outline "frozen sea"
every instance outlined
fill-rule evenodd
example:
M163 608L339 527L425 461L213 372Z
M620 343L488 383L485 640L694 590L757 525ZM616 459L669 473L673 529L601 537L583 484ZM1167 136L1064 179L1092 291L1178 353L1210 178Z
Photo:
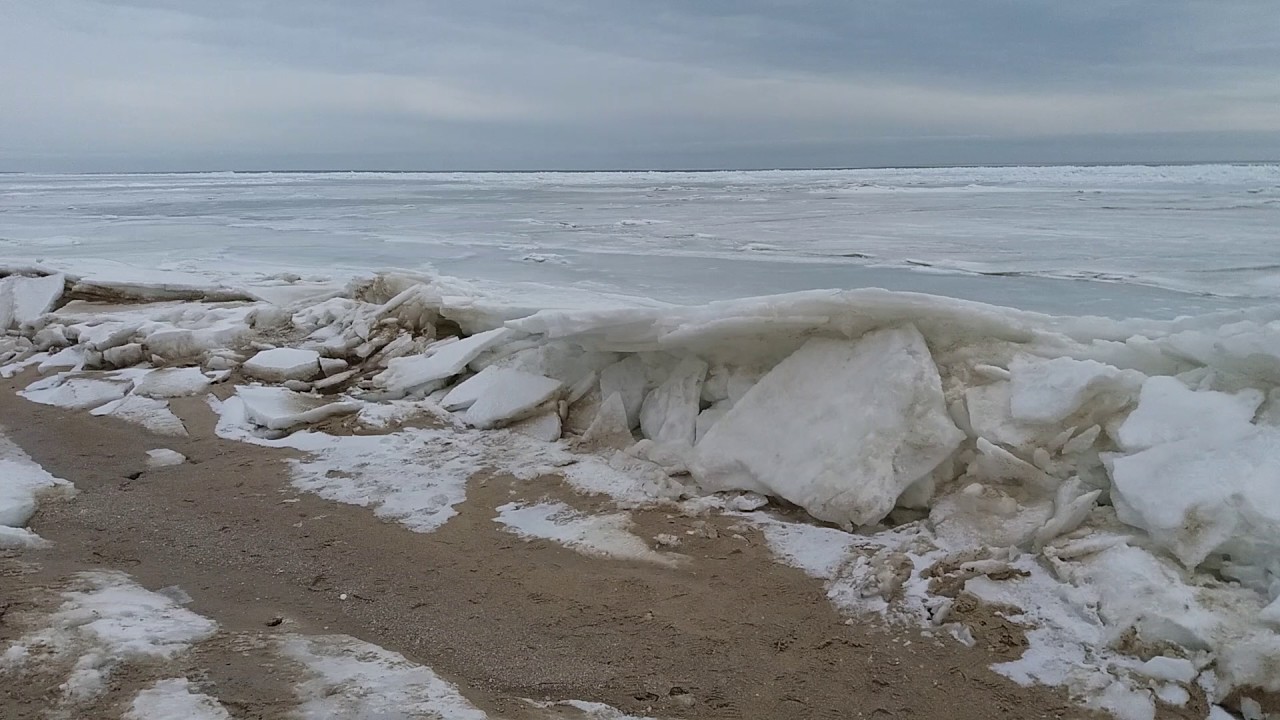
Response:
M0 175L0 259L60 261L108 259L136 266L206 273L291 271L302 274L340 276L377 268L433 269L495 287L552 295L566 288L690 303L808 289L874 287L932 293L1057 314L1170 317L1280 301L1280 164L1174 166L1020 167L723 172L528 173L247 173L86 175Z

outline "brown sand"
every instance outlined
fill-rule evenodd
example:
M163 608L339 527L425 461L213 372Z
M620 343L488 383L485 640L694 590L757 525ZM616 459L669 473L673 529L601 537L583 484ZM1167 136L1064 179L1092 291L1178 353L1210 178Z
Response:
M71 501L45 502L32 526L56 547L22 555L30 573L12 558L0 580L0 594L16 611L57 602L52 591L80 569L121 569L152 590L178 584L194 598L191 609L218 621L224 632L178 662L238 718L278 718L288 712L294 669L273 660L252 640L279 631L342 632L402 653L457 683L466 697L498 718L532 717L518 698L594 700L632 713L685 718L898 718L969 720L1097 717L1075 707L1059 690L1020 687L988 670L988 664L1017 654L1021 636L995 614L975 626L976 648L865 620L848 624L826 601L820 582L772 560L759 535L748 529L736 540L730 518L707 518L719 537L687 536L700 520L657 511L636 512L638 532L679 534L689 560L676 569L638 562L589 558L545 541L524 542L492 523L496 504L551 495L590 509L594 501L566 493L551 477L527 484L502 476L474 477L459 514L437 532L421 535L375 518L370 511L297 493L288 484L286 453L217 439L212 432L213 416L198 398L172 403L192 431L191 439L160 438L123 422L28 403L12 393L18 382L0 390L0 422L11 439L48 470L75 483L80 493ZM0 683L0 718L34 717L56 690L56 677L45 683ZM188 455L190 464L146 471L145 450L166 446ZM115 680L109 705L117 709L141 681L125 675ZM0 643L16 634L12 624L0 619ZM1204 717L1203 708L1188 708L1187 717ZM277 628L266 625L276 615L287 619Z

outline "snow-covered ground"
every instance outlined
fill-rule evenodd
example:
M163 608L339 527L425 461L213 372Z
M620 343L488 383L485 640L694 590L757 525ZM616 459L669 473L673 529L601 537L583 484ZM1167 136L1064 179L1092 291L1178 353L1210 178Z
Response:
M233 385L208 398L222 438L298 450L291 481L300 490L368 508L417 532L433 532L455 517L473 478L498 471L523 479L563 476L567 489L605 501L595 515L551 498L500 505L492 520L518 538L550 540L589 556L679 565L678 538L637 535L628 512L639 506L738 514L761 529L778 559L823 580L832 603L843 612L917 624L963 643L973 636L952 610L959 597L988 603L1028 629L1024 656L993 668L1018 683L1062 686L1080 703L1129 720L1150 720L1162 705L1184 706L1195 693L1248 710L1254 698L1280 698L1280 304L1144 290L1138 271L1113 295L1154 316L1202 302L1217 313L1160 320L1053 315L932 295L871 289L819 290L689 305L527 287L507 292L426 272L362 273L354 261L327 279L272 271L236 274L234 260L207 274L174 259L167 272L59 255L11 266L0 284L0 375L39 371L22 393L29 400L139 423L155 433L182 436L188 429L169 409L170 399ZM675 222L654 216L731 198L753 233L768 223L751 208L787 199L779 215L794 219L813 208L796 198L909 198L921 215L1028 218L1023 196L1091 205L1118 193L1141 210L1115 210L1145 232L1144 268L1181 282L1205 268L1205 254L1242 271L1215 290L1271 296L1255 218L1274 212L1280 180L1275 166L1216 167L764 173L718 175L442 176L395 178L425 194L488 191L509 199L552 193L604 215L608 198L646 182L644 220L610 225L621 238L589 244L596 255L642 250L651 239L655 256L726 260L707 246L628 232ZM5 180L36 219L48 194L81 193L100 215L106 189L122 199L174 186L247 198L289 191L308 204L316 187L388 193L386 177L206 176ZM39 493L62 486L14 449L0 443L0 459L19 481L0 488L1 525L22 528ZM319 668L309 686L322 699L365 671L331 657L341 643L299 638L285 652ZM367 648L355 653L383 664L370 683L396 676L422 691L394 703L466 701L427 670ZM981 246L1019 274L1025 261L1063 269L1095 250L1059 236L1047 261L1029 247L1001 254L1005 242ZM820 233L778 251L769 268L836 250L834 236ZM1231 219L1229 249L1209 249L1193 237L1199 218ZM138 702L209 704L176 679ZM1159 249L1162 216L1179 217L1185 253L1175 258ZM784 522L760 505L765 496L806 509L815 523ZM912 230L913 243L936 242L942 260L956 240L927 223ZM1034 302L1014 286L1008 305L1071 304L1070 294ZM741 290L724 271L707 282L721 298ZM121 242L120 257L156 257L155 246ZM1124 234L1112 240L1126 257L1142 242ZM1239 214L1218 204L1238 194L1252 205ZM483 233L471 247L511 249ZM1058 229L1065 207L1035 221ZM68 603L92 602L96 579ZM2 536L38 543L18 528ZM982 204L1008 196L1012 210ZM945 213L932 202L961 202ZM160 452L156 463L183 462Z
M182 606L189 601L177 587L160 592L147 591L122 572L89 572L71 578L59 604L49 612L27 611L9 621L27 630L0 652L0 676L19 681L31 672L56 672L65 678L46 709L49 717L87 717L77 713L93 704L111 688L113 675L126 671L164 676L166 661L172 661L221 632L216 622ZM268 646L276 657L297 664L296 705L288 716L300 720L335 718L448 718L452 720L485 720L490 716L471 703L457 686L439 677L430 669L384 648L344 635L309 635L287 632L237 633L241 646ZM134 695L122 720L229 720L232 716L217 698L205 693L189 677L156 677ZM608 706L570 700L562 703L528 702L533 706L549 708L547 720L564 717L554 709L559 706L583 710L571 716L611 720L640 720Z

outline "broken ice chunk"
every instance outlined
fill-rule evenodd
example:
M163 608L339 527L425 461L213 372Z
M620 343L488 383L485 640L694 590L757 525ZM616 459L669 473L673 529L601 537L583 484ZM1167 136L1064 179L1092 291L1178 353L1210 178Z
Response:
M301 394L283 388L239 386L236 391L243 404L246 419L259 426L274 430L287 430L298 426L317 422L333 416L357 412L361 407L360 403L335 401L327 398Z
M293 348L276 348L259 352L244 363L243 370L247 375L265 382L284 382L289 380L310 381L321 374L320 356L316 351Z
M647 395L642 405L640 416L641 428L646 437L660 443L669 443L685 446L693 446L695 439L695 427L700 408L701 387L708 369L707 363L697 358L690 357L682 360L665 381Z
M875 523L887 515L904 489L934 469L954 451L964 436L947 415L939 374L923 337L912 325L873 332L857 340L812 338L763 377L702 439L691 471L704 490L744 489L780 496L805 508L815 517L847 526Z
M168 398L198 395L207 391L212 382L199 368L192 367L184 368L164 368L149 372L138 381L133 391L134 394L152 398Z
M419 390L431 390L436 383L461 373L471 361L490 348L510 338L515 332L506 328L497 328L448 343L440 343L432 354L394 358L390 361L386 370L374 377L375 383L384 388L390 393L400 397Z
M1158 376L1149 379L1142 385L1138 406L1119 427L1116 440L1122 448L1129 451L1141 450L1165 443L1188 439L1229 438L1242 436L1250 430L1252 418L1264 400L1261 390L1249 389L1234 394L1212 391L1193 391L1174 377Z
M465 412L464 421L470 425L480 428L492 428L513 420L522 419L544 403L554 398L564 386L558 380L517 370L499 368L491 375L483 391Z

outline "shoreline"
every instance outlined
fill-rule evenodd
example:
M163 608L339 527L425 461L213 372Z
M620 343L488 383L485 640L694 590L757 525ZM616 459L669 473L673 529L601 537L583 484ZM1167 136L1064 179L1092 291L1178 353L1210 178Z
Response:
M482 597L446 594L452 651L502 630L489 649L519 637L526 647L565 649L557 638L567 631L590 666L562 666L586 680L565 690L590 694L605 687L625 711L692 702L687 681L644 670L643 657L694 667L689 655L742 654L734 663L743 694L805 671L806 697L835 708L844 698L843 675L823 660L835 642L826 628L888 621L901 648L928 648L932 657L977 646L993 655L983 670L1022 687L1057 686L1052 694L1125 720L1198 716L1280 698L1276 679L1264 669L1280 652L1268 550L1279 522L1269 524L1268 477L1280 471L1280 355L1268 355L1274 310L1162 322L1061 318L907 292L812 292L690 307L537 310L494 300L443 277L381 274L334 289L280 277L263 287L270 300L201 300L195 289L154 282L90 282L60 276L3 278L11 313L2 359L14 417L55 417L96 438L113 425L172 435L172 467L117 478L115 517L151 517L132 488L153 476L209 470L203 447L233 447L252 495L224 486L201 497L169 498L157 505L188 523L153 517L168 546L185 542L183 532L204 527L199 548L225 542L200 511L237 499L238 522L285 489L285 514L315 497L362 508L347 519L359 537L380 538L354 561L352 584L389 564L399 568L376 585L396 588L421 559L379 556L407 542L441 563L435 571L453 588L488 582ZM526 656L430 659L453 678L491 677ZM589 624L564 627L585 610L563 587L586 576L606 606ZM351 560L352 538L331 535L322 550L301 542L288 556ZM249 560L266 557L294 540L244 525ZM395 649L405 650L392 624L427 606L398 606L378 627ZM385 594L376 587L337 592L348 609ZM729 717L744 710L719 689L707 717ZM741 628L741 589L762 582L746 607L765 612ZM57 473L64 459L38 439L30 452ZM667 615L631 605L638 598L680 599ZM496 598L519 627L494 626L486 604ZM274 452L287 458L253 480L254 463ZM1257 496L1256 514L1233 514L1237 495ZM876 659L855 643L836 666ZM503 697L544 685L510 678ZM117 463L112 447L99 446L82 456ZM535 589L522 597L503 594L512 579ZM786 617L784 639L758 635ZM764 659L795 647L778 669ZM624 647L623 670L603 657ZM700 675L699 687L715 686L719 675Z
M29 403L13 394L23 383L9 381L0 391L6 434L51 472L76 483L76 497L44 503L31 526L55 545L22 556L42 569L0 580L9 590L59 586L74 571L122 568L152 590L177 584L193 597L190 609L216 620L226 633L262 633L273 616L286 618L282 632L342 632L404 654L443 673L482 709L513 720L527 709L515 697L604 702L631 713L690 718L774 718L798 712L861 712L872 718L878 708L912 717L1084 717L1058 690L1020 687L985 668L1001 656L871 620L850 625L826 602L819 582L772 560L757 534L745 542L734 539L730 517L672 517L663 510L638 511L636 526L689 538L680 550L690 559L677 569L633 561L588 558L547 541L528 543L497 529L492 508L515 493L528 499L558 496L587 509L599 502L563 491L554 479L528 483L500 477L475 478L461 515L433 534L414 533L371 516L364 508L322 500L290 488L281 451L212 438L213 416L194 399L174 409L193 431L190 439L161 438L131 424ZM212 695L231 699L244 718L273 707L269 684L247 679L243 665L211 683ZM184 452L192 463L146 471L144 450L162 446ZM6 692L7 712L38 700L43 689L15 687ZM984 641L1001 647L1008 629L993 627ZM685 535L686 529L717 527L715 539Z

